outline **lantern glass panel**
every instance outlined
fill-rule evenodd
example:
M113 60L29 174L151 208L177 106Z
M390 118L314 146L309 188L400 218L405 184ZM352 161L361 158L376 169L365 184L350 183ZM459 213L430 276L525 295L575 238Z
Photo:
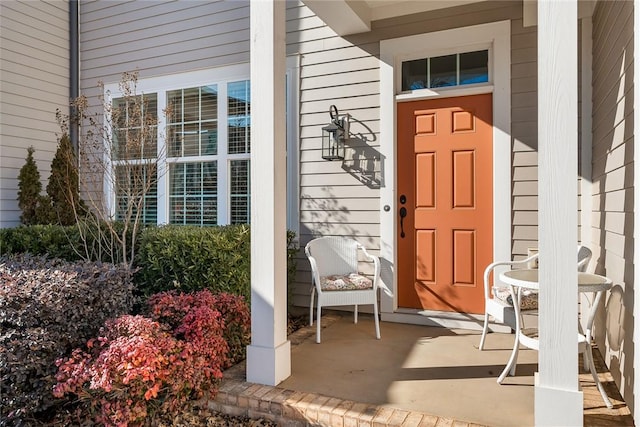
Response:
M345 148L344 143L343 130L333 124L331 124L322 128L322 158L326 160L340 160L344 159L344 154Z

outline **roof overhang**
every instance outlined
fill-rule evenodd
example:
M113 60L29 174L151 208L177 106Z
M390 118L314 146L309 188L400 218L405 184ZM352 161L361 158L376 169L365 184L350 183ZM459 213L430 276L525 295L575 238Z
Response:
M523 27L536 26L537 24L537 0L523 0ZM578 0L578 19L586 18L592 16L595 5L597 0Z
M488 0L376 0L302 0L307 6L339 35L343 36L371 31L371 25L373 21L465 5ZM524 26L537 26L537 0L523 0L523 10ZM596 0L579 0L578 5L578 18L591 17Z
M373 21L458 6L487 0L406 0L402 1L384 0L302 0L307 6L340 36L367 32L371 30L371 25Z

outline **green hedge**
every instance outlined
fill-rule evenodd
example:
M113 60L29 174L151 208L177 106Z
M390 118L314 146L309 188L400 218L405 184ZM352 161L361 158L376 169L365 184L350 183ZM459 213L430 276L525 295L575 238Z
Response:
M34 225L0 229L0 255L8 255L26 253L45 256L49 258L58 258L68 261L75 261L84 259L107 262L117 264L122 261L122 255L118 244L114 245L104 240L109 234L106 224L100 224L103 230L99 233L95 222L86 222L79 225L66 226L56 225ZM116 230L122 230L122 224L114 223ZM113 251L108 250L111 245L117 248Z
M159 292L175 289L186 292L208 289L215 293L224 292L241 295L250 300L250 227L246 225L234 225L214 227L204 227L167 225L168 226L146 228L140 235L135 265L139 268L134 280L140 293L147 296ZM295 259L298 249L295 245L295 233L289 231L287 235L288 283L292 283L296 268Z
M140 236L135 265L140 268L135 277L135 282L139 291L145 295L178 288L181 292L191 292L207 288L215 292L227 292L247 297L250 292L249 286L250 278L250 231L248 226L242 225L215 227L175 226L170 225L145 229Z
M71 226L68 227L56 225L33 225L31 226L21 226L14 228L8 228L0 229L0 255L5 255L25 253L30 253L36 255L46 255L51 258L60 258L69 261L74 261L80 259L77 253L74 249L80 241L77 226Z
M226 292L250 298L250 227L246 225L237 225L209 227L167 225L158 227L148 227L142 230L138 237L135 264L137 271L134 279L138 294L146 296L159 292L175 289L185 292L209 289L215 293ZM93 237L99 234L78 226L34 225L0 230L0 255L27 253L72 261L88 257L79 255L85 253L82 236L86 236L90 250L89 259L118 263L121 254L115 254L116 260L111 259L109 252L99 249L105 245ZM298 251L294 232L289 231L287 235L288 283L292 284L296 271L296 256Z

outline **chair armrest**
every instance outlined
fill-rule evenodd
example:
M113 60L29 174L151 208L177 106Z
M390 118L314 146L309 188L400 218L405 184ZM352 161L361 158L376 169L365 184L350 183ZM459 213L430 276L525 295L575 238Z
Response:
M393 297L393 293L385 284L380 281L381 267L380 261L378 256L373 255L369 254L364 246L358 242L357 244L358 248L362 250L364 255L366 259L374 263L374 268L373 285L374 291L378 289L378 287L384 291L389 297Z
M494 262L490 264L486 268L484 272L484 291L486 299L490 298L491 292L491 285L489 282L489 277L491 273L496 267L501 266L508 266L512 267L516 266L525 265L534 260L538 258L539 253L537 253L525 259L517 261L500 261Z
M310 254L309 245L305 246L305 254L309 260L312 272L312 286L316 286L317 292L321 292L319 272L318 272L316 259Z

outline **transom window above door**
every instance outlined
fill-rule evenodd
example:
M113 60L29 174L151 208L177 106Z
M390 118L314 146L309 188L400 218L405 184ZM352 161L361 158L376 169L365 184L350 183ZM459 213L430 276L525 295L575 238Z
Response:
M489 81L488 50L475 51L434 57L429 57L405 61L402 62L402 91L405 92L414 90L485 83Z

